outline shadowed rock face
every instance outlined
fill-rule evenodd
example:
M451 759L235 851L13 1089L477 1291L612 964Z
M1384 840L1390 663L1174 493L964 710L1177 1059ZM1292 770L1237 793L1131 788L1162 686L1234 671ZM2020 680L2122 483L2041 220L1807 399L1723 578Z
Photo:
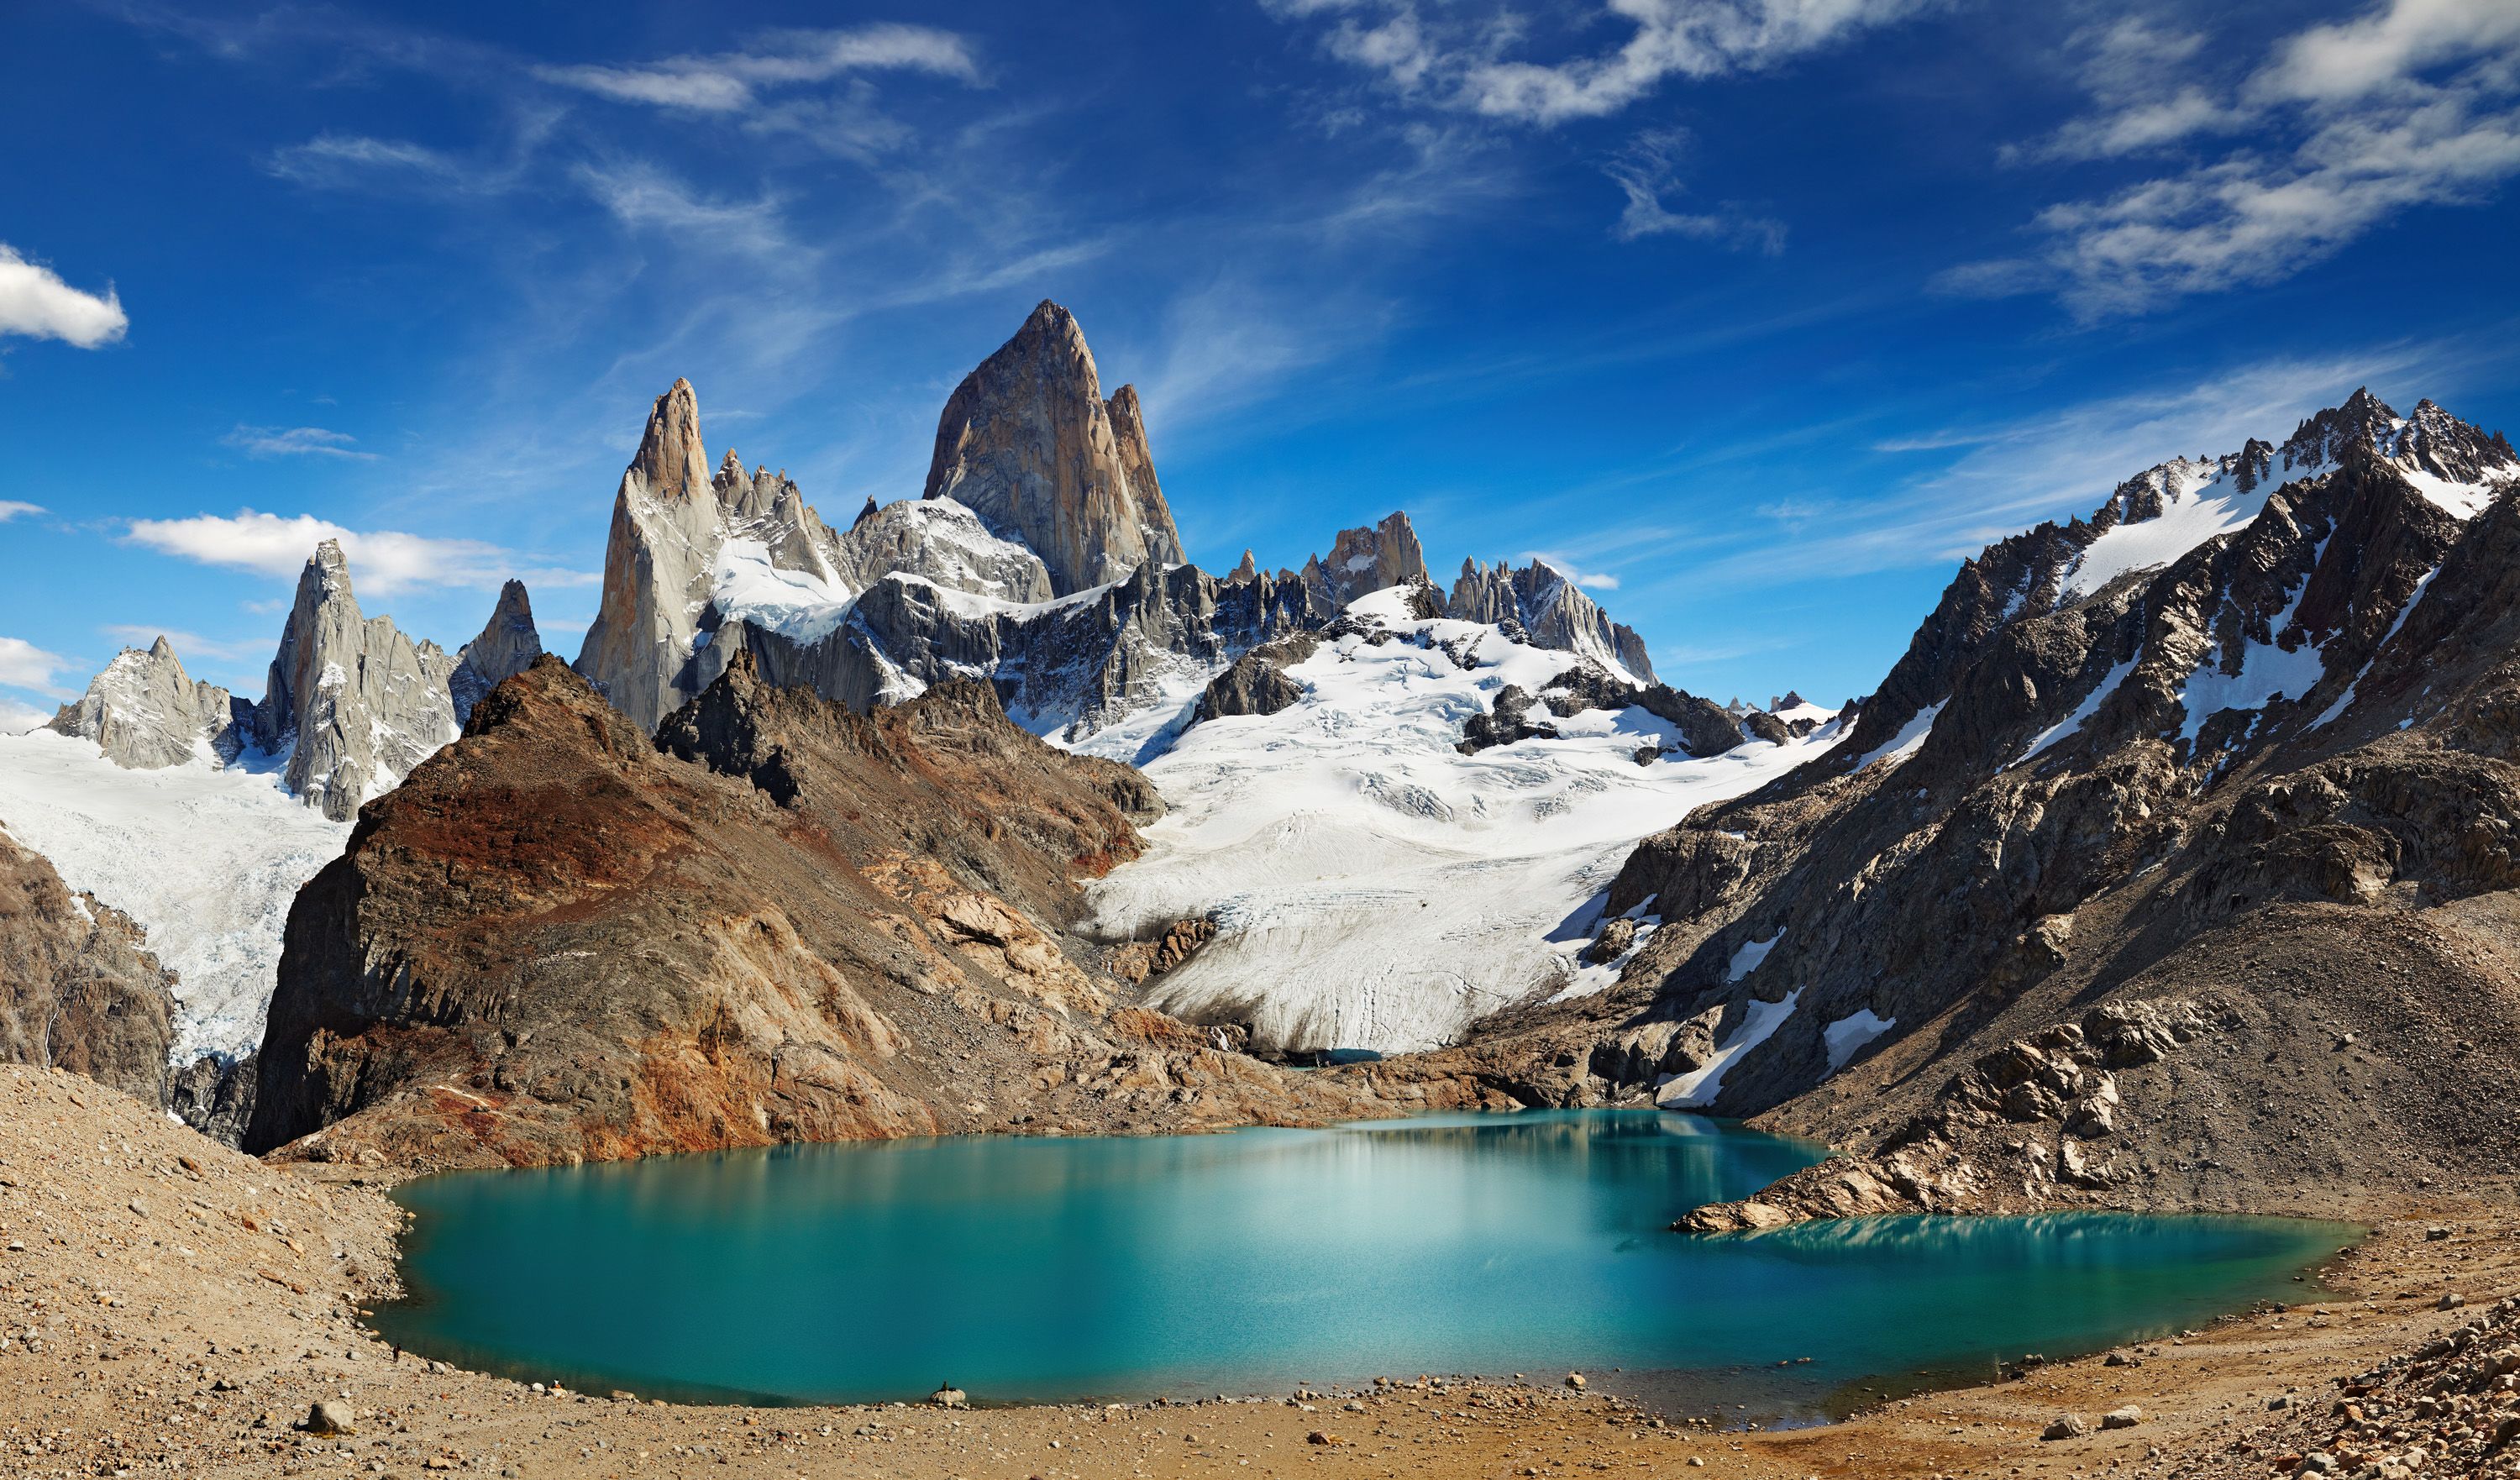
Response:
M459 651L449 693L458 725L466 721L480 697L501 681L527 668L543 652L525 585L514 579L505 582L494 609L480 635Z
M240 721L248 720L251 712L220 687L190 679L166 638L160 636L149 650L125 649L93 680L79 700L61 708L47 728L61 734L95 741L109 759L129 769L155 769L177 765L197 757L205 745L213 755L232 759L241 743Z
M1058 753L1008 724L985 685L952 684L868 718L800 691L772 688L742 658L650 740L567 669L548 657L501 686L478 705L466 735L365 813L347 853L307 887L293 910L247 1145L292 1156L388 1160L415 1166L527 1164L787 1141L961 1132L1022 1122L1120 1130L1356 1112L1365 1092L1345 1082L1300 1080L1216 1049L1199 1030L1116 1003L1101 951L1064 932L1079 903L1076 881L1138 852L1134 824L1160 811L1151 788L1129 768Z
M450 687L457 663L431 642L414 642L385 617L366 619L359 609L339 545L328 539L306 565L254 721L256 743L269 754L287 754L286 781L290 789L336 820L348 820L365 800L387 787L458 732Z
M1044 561L1058 594L1066 595L1114 580L1141 565L1180 563L1185 558L1173 518L1156 480L1136 393L1126 385L1107 402L1102 399L1094 359L1073 317L1057 303L1043 301L1014 336L962 381L944 408L924 493L927 498L952 498L972 510L997 534L1029 548Z
M68 1069L157 1105L165 1101L174 1009L173 979L142 946L142 931L128 918L85 895L71 896L49 862L0 831L0 1060Z
M2126 572L2076 599L2063 578L2092 536L2052 528L2002 543L1968 565L1911 650L1893 704L1933 721L1875 726L1756 794L1702 811L1638 847L1604 903L1652 926L1617 985L1599 997L1489 1020L1474 1045L1411 1065L1549 1103L1677 1101L1830 1142L1853 1153L1690 1223L1724 1230L1848 1213L2091 1204L2337 1212L2373 1206L2410 1163L2454 1190L2501 1196L2520 1144L2520 501L2498 438L2431 429L2443 467L2461 449L2489 467L2486 486L2461 493L2419 481L2417 420L2349 407L2311 420L2287 449L2243 460L2270 479L2255 516L2155 569ZM2188 474L2119 490L2177 499Z

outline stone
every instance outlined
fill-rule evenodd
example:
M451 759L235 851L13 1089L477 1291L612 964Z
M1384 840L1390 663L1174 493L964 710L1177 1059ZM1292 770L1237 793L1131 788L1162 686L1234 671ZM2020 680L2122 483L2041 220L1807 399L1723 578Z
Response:
M1155 474L1137 394L1127 385L1107 401L1102 397L1097 367L1075 319L1064 307L1045 299L1011 339L967 376L948 400L941 417L923 497L955 500L970 509L995 534L1028 548L1042 559L1059 596L1108 583L1148 564L1179 564L1186 557Z
M313 1403L306 1416L297 1426L307 1434L323 1437L348 1436L357 1433L347 1410L328 1400L320 1400Z
M90 896L70 894L50 862L0 830L0 1062L52 1066L85 1075L154 1105L165 1103L174 1027L176 979L145 948L145 932L129 918Z
M189 678L168 640L161 634L148 650L124 649L95 677L79 699L61 708L45 728L60 734L94 741L114 764L131 769L163 769L205 756L233 759L245 737L238 724L248 707L236 702L225 689Z
M2056 1417L2046 1426L2041 1435L2042 1441L2059 1441L2081 1437L2090 1432L2090 1424L2080 1416L2070 1414Z
M940 1383L939 1388L927 1399L931 1406L947 1409L960 1409L968 1407L968 1396L965 1391L948 1383Z
M1564 1385L1570 1389L1581 1391L1587 1387L1586 1378L1579 1372L1569 1372L1564 1379Z
M2134 1427L2143 1419L2139 1406L2128 1405L2112 1411L2102 1415L2099 1426L2104 1430L2116 1430Z
M699 638L698 617L708 605L716 555L724 539L724 520L703 449L696 390L680 378L652 405L645 432L616 491L599 609L574 665L611 702L646 732L699 690L700 682L690 666Z
M253 710L254 742L269 755L286 755L285 782L292 791L335 820L351 819L361 804L390 787L459 733L450 687L456 661L430 642L414 642L385 617L366 618L359 607L339 543L327 539L304 566L276 655L269 666L265 695Z
M450 699L458 727L467 720L480 697L505 679L525 670L543 651L524 583L512 579L504 583L490 617L478 636L459 650L450 685Z

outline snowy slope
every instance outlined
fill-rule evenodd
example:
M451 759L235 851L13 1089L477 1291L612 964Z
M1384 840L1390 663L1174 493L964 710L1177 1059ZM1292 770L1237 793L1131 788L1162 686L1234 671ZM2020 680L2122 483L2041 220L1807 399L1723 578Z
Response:
M1114 936L1157 930L1184 917L1209 916L1221 926L1218 939L1156 985L1149 1004L1186 1016L1249 1020L1261 1046L1406 1051L1452 1042L1474 1018L1523 998L1571 986L1603 891L1636 841L1706 802L1741 793L1822 750L1838 737L1833 725L1788 746L1753 742L1707 760L1681 755L1673 728L1638 709L1593 710L1555 722L1564 736L1459 754L1462 724L1508 683L1537 693L1576 661L1571 653L1511 643L1494 626L1456 620L1411 620L1394 590L1361 598L1348 611L1395 635L1382 645L1345 635L1289 671L1307 690L1304 700L1275 715L1228 717L1193 726L1145 768L1173 810L1148 830L1149 853L1095 886L1094 927ZM1645 745L1673 752L1641 766L1635 756Z
M49 859L70 889L87 891L129 915L147 929L147 947L179 975L176 1060L183 1063L203 1053L242 1054L258 1045L278 964L287 913L299 886L343 850L352 825L329 820L283 789L276 765L262 761L216 768L206 753L188 764L159 770L131 770L114 765L91 742L41 731L0 738L0 828Z

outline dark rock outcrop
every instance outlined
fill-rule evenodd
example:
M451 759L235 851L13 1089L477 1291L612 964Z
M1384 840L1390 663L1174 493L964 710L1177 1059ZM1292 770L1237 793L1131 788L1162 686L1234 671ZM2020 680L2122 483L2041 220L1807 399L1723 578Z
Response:
M48 861L0 831L0 1060L68 1069L155 1104L165 1103L169 1054L173 1043L174 980L144 948L143 931L126 917L87 895L71 895Z
M935 1134L1021 1125L1124 1130L1354 1113L1368 1101L1352 1084L1288 1076L1214 1048L1204 1032L1118 1002L1100 950L1064 933L1079 904L1078 881L1137 853L1134 823L1160 810L1151 788L1129 768L1061 754L1009 724L986 686L952 683L872 716L763 681L748 658L735 663L650 740L566 668L546 658L479 703L465 736L365 813L350 846L296 901L246 1145L306 1159L381 1159L413 1166L529 1164L786 1141Z
M1234 715L1264 715L1277 713L1302 700L1304 690L1302 683L1288 675L1287 670L1304 662L1320 648L1319 635L1304 631L1280 638L1247 650L1207 686L1195 710L1193 723Z
M1607 993L1488 1020L1472 1043L1411 1067L1428 1082L1470 1083L1536 1103L1665 1102L1742 1116L1850 1152L1690 1226L1724 1230L1850 1213L2089 1205L2337 1212L2368 1206L2408 1163L2472 1195L2503 1195L2520 1139L2520 503L2495 437L2394 420L2375 402L2312 419L2282 452L2256 446L2211 474L2262 476L2254 517L2161 565L2076 584L2073 563L2097 536L2054 527L2002 543L1968 564L1838 752L1643 842L1613 884L1605 908L1654 923ZM2122 488L2101 528L2195 493L2195 468ZM2445 468L2482 459L2487 483L2446 489L2410 466L2428 441ZM1730 1054L1719 1077L1688 1078L1702 1065L1692 1022Z

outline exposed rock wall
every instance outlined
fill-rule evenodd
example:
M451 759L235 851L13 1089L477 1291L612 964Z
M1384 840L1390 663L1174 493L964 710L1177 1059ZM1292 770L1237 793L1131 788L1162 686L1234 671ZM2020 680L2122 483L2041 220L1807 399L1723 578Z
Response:
M1100 951L1064 933L1078 903L1076 882L1137 852L1135 826L1161 806L1136 772L1057 752L1008 724L984 685L949 685L868 718L799 691L773 688L741 660L667 722L653 743L557 662L542 661L478 705L466 735L365 815L351 847L296 902L247 1145L313 1159L378 1157L417 1166L525 1164L725 1145L1067 1124L1112 1131L1355 1112L1369 1102L1357 1086L1290 1077L1216 1048L1202 1032L1117 1002Z
M544 651L533 619L528 592L522 582L514 579L505 582L492 613L479 636L458 652L455 669L450 680L450 700L458 726L468 719L475 703L501 681L527 668Z
M385 617L364 618L352 591L345 561L338 542L323 542L300 575L294 604L270 668L265 695L254 711L255 741L268 753L288 756L285 774L288 787L332 818L343 821L458 733L451 689L457 662L430 641L414 642Z
M0 1060L68 1069L156 1104L164 1103L173 1032L173 979L143 947L142 931L128 918L88 896L70 894L49 862L0 831Z
M242 743L250 710L219 687L191 679L167 640L160 635L148 650L124 649L90 684L80 699L62 707L47 727L57 733L95 741L108 758L128 769L156 769L182 764L204 753L232 759Z
M2308 423L2291 454L2252 455L2272 481L2254 517L2168 562L2065 598L2083 535L2006 541L1970 565L1912 648L1892 709L1932 701L1744 799L1706 809L1638 848L1605 904L1654 926L1608 993L1490 1020L1474 1044L1411 1068L1544 1103L1660 1102L1742 1115L1853 1152L1695 1224L1713 1229L1867 1211L2099 1205L2350 1211L2370 1204L2409 1163L2473 1195L2504 1195L2520 1144L2520 497L2416 481L2414 420L2336 435L2334 414ZM2125 503L2192 496L2193 472L2119 490ZM2435 445L2498 458L2495 438L2434 431Z
M687 380L678 380L653 405L639 447L616 491L598 615L590 626L575 665L612 703L646 731L698 692L699 686L690 667L723 532L723 516L702 447L696 391Z
M1143 565L1180 563L1185 558L1173 517L1156 481L1135 389L1125 386L1107 402L1102 398L1096 364L1073 316L1046 299L1009 341L972 371L953 392L941 414L925 497L951 498L971 509L993 531L1037 553L1048 567L1057 593L1066 595L1112 581Z

